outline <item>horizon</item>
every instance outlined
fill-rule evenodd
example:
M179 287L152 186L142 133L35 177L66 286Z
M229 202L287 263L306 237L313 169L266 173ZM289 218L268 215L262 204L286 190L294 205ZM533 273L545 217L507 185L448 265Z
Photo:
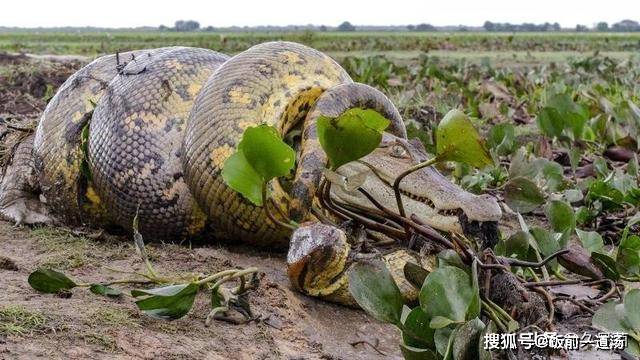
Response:
M300 8L296 1L288 0L274 1L267 3L256 0L240 0L228 3L200 3L194 0L183 0L177 9L174 2L163 1L149 2L129 2L122 0L112 0L108 6L100 9L99 17L92 16L82 4L78 5L70 0L61 0L54 2L42 2L31 0L26 0L19 2L10 2L4 6L5 10L0 15L0 27L29 29L44 28L92 27L97 28L122 29L146 27L172 26L176 20L195 20L203 27L225 28L230 27L264 27L323 26L336 27L345 20L359 27L378 26L404 26L425 23L440 27L482 27L485 21L516 24L529 23L539 24L556 22L566 29L582 25L593 27L599 22L615 23L624 20L640 20L629 15L640 14L640 4L629 4L622 0L611 0L604 9L597 1L572 1L560 2L549 0L541 0L533 4L524 4L501 0L486 0L480 3L469 0L451 0L445 3L415 3L409 0L398 0L388 7L371 5L360 2L343 2L336 0L326 0L322 5L305 12L294 11ZM580 9L580 19L575 17L576 9Z

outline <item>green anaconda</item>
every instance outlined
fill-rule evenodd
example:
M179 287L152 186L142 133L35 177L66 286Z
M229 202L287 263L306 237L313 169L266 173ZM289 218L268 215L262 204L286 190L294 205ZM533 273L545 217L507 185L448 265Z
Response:
M11 166L36 166L33 175L20 178L5 176L1 185L18 183L19 194L0 191L0 212L11 219L45 221L50 211L54 220L67 224L118 225L130 231L134 216L138 215L141 233L149 239L179 239L201 233L213 239L239 240L260 246L283 247L289 245L288 272L294 287L308 294L347 304L353 304L346 287L348 268L356 257L352 241L343 230L333 225L378 210L362 193L342 191L338 185L332 188L328 196L347 210L337 217L326 209L318 198L318 189L327 158L317 139L316 120L321 116L335 117L352 108L374 109L392 122L379 147L360 161L343 165L337 172L344 176L370 171L361 188L389 209L398 211L390 183L406 169L427 157L421 146L406 139L406 130L398 110L383 93L367 85L354 83L344 69L327 55L303 45L287 42L271 42L255 46L231 58L209 50L179 47L136 51L119 56L119 64L113 55L99 58L71 77L56 94L43 114L35 134L33 157L29 157L30 142L25 141L20 153L28 163ZM264 123L274 126L281 136L291 139L298 153L296 171L287 180L270 182L270 197L277 208L276 215L283 219L287 216L302 224L295 232L272 223L264 211L228 187L222 179L221 170L227 158L235 151L245 129ZM487 195L478 196L465 192L431 167L408 175L401 188L405 209L438 230L461 232L471 226L495 225L502 212L495 199ZM384 258L408 298L416 295L402 277L402 265L409 260L429 267L429 259L405 249L393 247L384 251ZM41 195L46 204L17 207L16 197L30 192L31 203ZM364 228L365 234L375 236L375 232ZM321 219L330 219L329 224L318 224Z

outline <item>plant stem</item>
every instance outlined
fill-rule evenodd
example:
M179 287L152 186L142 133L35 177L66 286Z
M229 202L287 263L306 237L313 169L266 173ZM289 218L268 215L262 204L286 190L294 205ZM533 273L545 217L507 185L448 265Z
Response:
M507 333L508 332L508 328L506 326L498 316L488 304L483 300L482 299L481 304L481 305L487 315L495 322L498 327L503 333Z
M212 281L221 278L225 277L234 278L257 272L259 270L255 267L251 267L243 270L233 269L225 270L209 276L195 282L198 286Z
M402 217L406 217L406 213L403 206L400 190L400 184L403 179L410 174L425 167L430 166L441 160L436 155L436 157L415 165L406 170L397 177L394 182L393 187L395 195L399 213Z
M267 196L267 182L264 182L262 186L262 198L263 206L268 217L274 224L287 228L293 231L294 231L298 228L290 224L282 221L276 218L269 208L269 202Z
M507 322L507 323L512 322L516 322L516 320L511 317L504 309L489 299L484 299L490 307L501 315Z

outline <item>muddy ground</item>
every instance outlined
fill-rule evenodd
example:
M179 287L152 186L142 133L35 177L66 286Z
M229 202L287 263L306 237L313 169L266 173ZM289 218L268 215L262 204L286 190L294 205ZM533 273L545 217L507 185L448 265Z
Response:
M367 345L349 345L357 341L380 342L378 349L393 358L400 355L397 349L399 335L396 328L373 321L362 312L312 299L294 292L289 286L282 255L255 251L245 246L223 246L193 247L175 244L149 244L148 249L157 270L170 276L188 272L214 273L231 267L258 266L263 274L259 288L253 292L250 299L253 311L269 320L240 325L215 320L209 328L203 324L209 308L206 296L199 297L190 314L182 319L171 322L152 319L140 313L130 298L112 300L97 296L83 289L74 289L70 298L36 293L27 283L28 274L39 266L57 268L77 279L88 282L109 280L123 277L102 267L126 270L144 271L144 267L129 241L123 238L111 237L94 239L53 228L16 228L5 222L0 222L0 359L63 358L110 358L214 359L218 358L251 359L295 358L326 359L381 358L380 354Z

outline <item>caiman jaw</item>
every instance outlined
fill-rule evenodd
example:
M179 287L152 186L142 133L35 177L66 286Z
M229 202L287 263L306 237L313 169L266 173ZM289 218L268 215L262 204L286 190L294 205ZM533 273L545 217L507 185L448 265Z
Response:
M485 246L491 246L497 238L497 222L501 217L501 210L495 198L488 195L477 195L467 192L446 178L433 167L427 167L408 175L400 185L403 206L407 215L415 214L422 222L440 231L462 233L475 237ZM392 185L396 177L406 169L428 158L421 144L404 140L391 135L386 134L379 148L359 161L347 164L338 169L338 173L348 178L364 171L370 171L367 180L360 186L387 208L397 212L398 210ZM339 202L354 205L360 208L375 209L372 203L358 191L348 192L338 186L332 186L332 198Z

